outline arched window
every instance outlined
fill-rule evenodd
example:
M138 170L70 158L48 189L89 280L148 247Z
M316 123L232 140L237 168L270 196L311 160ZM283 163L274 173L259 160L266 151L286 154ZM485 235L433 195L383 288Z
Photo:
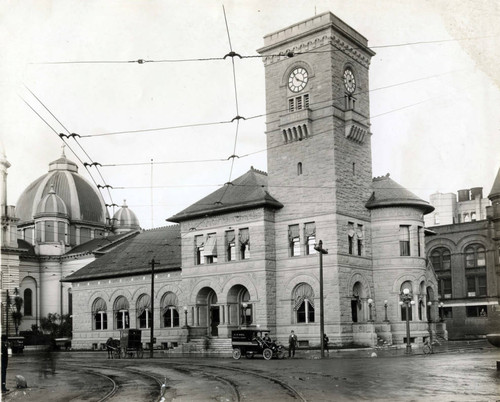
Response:
M92 312L94 320L94 330L107 330L107 309L106 302L102 298L98 298L93 302Z
M412 305L411 303L405 304L401 302L401 317L402 321L406 321L407 314L407 310L408 312L409 321L412 321L413 316ZM404 295L405 289L408 289L408 294L411 295L413 294L412 284L410 281L406 281L401 285L400 292L400 293Z
M486 265L485 254L485 249L482 245L478 244L473 244L468 246L465 250L465 264L466 268L470 268L483 267Z
M25 289L23 298L24 300L24 316L31 316L33 315L32 294L32 290L28 288L29 289Z
M449 249L442 247L438 247L432 251L431 256L431 260L433 267L435 271L442 271L451 269L451 255Z
M115 301L114 306L114 312L116 329L127 329L130 327L129 310L129 304L127 299L123 296L119 296Z
M137 316L139 323L139 328L150 328L151 324L151 300L149 295L144 294L138 299L137 306Z
M296 312L296 319L297 323L313 323L315 320L314 297L314 293L312 287L308 284L304 283L300 283L295 289L293 294L294 308Z
M297 175L302 175L303 171L302 164L302 162L299 162L297 165Z
M161 308L163 320L163 327L167 328L178 327L179 325L179 315L177 307L178 303L177 296L172 292L167 292L163 297L161 303Z

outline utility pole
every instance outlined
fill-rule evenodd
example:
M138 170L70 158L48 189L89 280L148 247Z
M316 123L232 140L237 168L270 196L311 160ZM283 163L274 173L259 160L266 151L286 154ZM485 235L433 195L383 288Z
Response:
M323 244L321 239L316 247L314 247L316 251L318 251L319 255L320 281L320 336L321 354L321 358L324 358L324 341L323 343L324 335L324 307L323 284L323 254L328 254L327 250L323 249Z
M152 266L151 279L151 313L150 334L150 358L153 358L153 350L154 330L154 283L155 269L155 265L159 265L159 261L155 261L154 257L150 262L151 268Z

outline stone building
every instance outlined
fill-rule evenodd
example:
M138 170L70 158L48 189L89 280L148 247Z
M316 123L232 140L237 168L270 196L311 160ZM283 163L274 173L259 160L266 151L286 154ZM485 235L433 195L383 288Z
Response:
M95 255L104 253L118 244L139 229L139 223L133 212L125 205L117 211L111 220L103 199L98 189L79 174L77 165L65 157L64 150L61 157L50 163L48 172L31 183L23 192L17 202L16 207L7 205L7 194L6 190L7 170L10 166L4 155L1 162L2 172L2 243L1 254L2 328L9 329L9 335L13 334L15 329L11 322L11 311L7 314L7 309L12 300L7 303L7 293L12 298L15 292L23 299L22 313L23 317L18 331L30 330L33 325L39 326L41 317L46 317L49 313L72 314L72 289L70 284L60 281L95 259Z
M420 343L432 333L446 334L445 326L437 320L437 279L426 259L424 216L434 208L386 176L372 179L368 70L373 53L364 37L331 13L325 13L265 36L261 50L265 69L267 121L268 174L253 168L245 174L168 219L174 225L134 234L126 242L62 280L73 287L73 346L79 348L96 347L110 336L117 337L122 328L141 328L146 339L153 324L157 344L173 345L208 336L226 342L232 330L242 326L268 328L275 337L284 342L293 328L302 344L318 345L320 337L320 287L324 289L324 325L331 342L337 345L374 345L380 340L397 344L407 341L406 317L410 325L410 342ZM320 241L328 253L323 255L323 279L319 275L319 259L316 250ZM412 301L408 311L399 304L405 289ZM151 295L151 281L154 277L154 291Z
M436 234L427 243L430 259L438 278L438 293L440 301L440 317L446 324L451 339L473 338L498 331L500 327L500 312L499 301L500 281L498 273L500 272L500 208L500 170L487 200L482 198L482 188L471 189L472 197L468 197L468 190L459 191L458 204L462 206L456 210L461 219L447 224L432 225L430 229Z

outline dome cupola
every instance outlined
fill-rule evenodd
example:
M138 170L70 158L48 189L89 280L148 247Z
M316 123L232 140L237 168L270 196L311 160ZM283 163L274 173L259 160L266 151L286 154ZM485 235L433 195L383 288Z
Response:
M52 184L48 194L42 198L38 204L36 211L35 218L42 216L46 216L61 217L68 218L68 210L65 204L63 199L57 195Z
M114 214L113 219L113 232L116 234L127 232L140 229L140 224L138 219L133 211L129 209L126 203L126 200L124 200L123 204L119 210Z

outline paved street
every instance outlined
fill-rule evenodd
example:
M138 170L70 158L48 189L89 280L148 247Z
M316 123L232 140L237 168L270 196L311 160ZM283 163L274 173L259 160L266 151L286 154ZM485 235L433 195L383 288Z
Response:
M496 370L496 361L500 359L500 349L483 346L466 349L461 349L424 356L418 352L406 357L402 351L376 351L378 357L371 357L372 350L331 353L325 360L318 359L317 353L300 351L295 359L276 360L266 361L260 358L235 360L228 358L170 358L158 353L153 360L145 358L141 360L134 359L108 360L104 352L60 352L55 376L39 377L39 367L36 354L27 352L24 356L15 356L9 361L8 386L11 390L5 397L5 401L35 401L100 400L110 386L104 376L110 376L119 384L120 392L110 396L107 400L153 401L158 399L159 385L152 376L163 382L166 377L168 389L165 399L174 401L205 400L233 401L238 400L293 400L322 401L333 400L342 401L368 400L411 401L497 401L500 397L500 372ZM28 382L28 390L15 390L14 377L17 373L24 375Z

